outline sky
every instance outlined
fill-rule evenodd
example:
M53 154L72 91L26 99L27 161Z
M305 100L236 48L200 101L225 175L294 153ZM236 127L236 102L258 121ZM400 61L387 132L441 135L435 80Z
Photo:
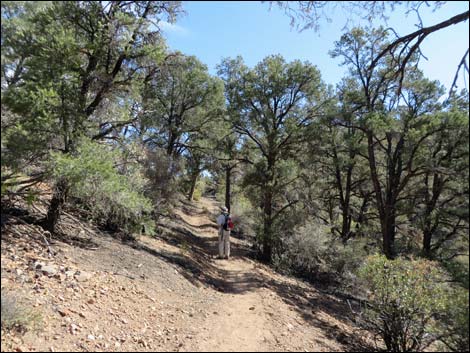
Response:
M318 33L311 29L300 32L290 26L290 18L274 4L270 9L270 4L257 1L182 1L186 15L179 18L175 24L163 23L162 28L170 49L177 50L189 55L194 55L207 65L210 73L216 75L216 67L223 58L241 55L248 66L253 67L265 57L272 54L281 54L288 62L297 59L310 61L318 67L325 82L333 85L339 82L346 72L346 68L340 66L341 58L332 59L328 53L334 46L334 42L340 39L348 14L338 6L330 9L329 16L333 19L330 23L323 21ZM436 32L427 37L422 45L422 52L429 59L421 61L420 66L428 78L438 80L448 88L452 83L458 65L469 44L469 25L468 21ZM468 10L469 1L453 2L447 3L435 12L425 8L420 13L424 26L430 26ZM387 23L376 21L375 23L394 28L400 36L416 31L417 16L413 12L406 16L404 8L400 8L391 13ZM466 82L461 74L458 84L459 88L468 87L468 77Z

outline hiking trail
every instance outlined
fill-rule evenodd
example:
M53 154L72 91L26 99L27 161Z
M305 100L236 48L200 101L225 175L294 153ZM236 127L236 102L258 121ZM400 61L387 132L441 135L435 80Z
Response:
M16 217L6 218L7 225L2 235L2 289L19 293L35 308L41 311L44 323L40 330L27 333L23 336L2 333L2 350L43 351L99 350L104 351L336 351L358 350L362 343L357 330L349 319L347 305L336 297L322 293L304 282L275 272L267 266L254 260L247 240L231 237L231 260L217 259L217 229L215 219L219 211L219 203L209 198L202 198L197 202L182 201L173 218L163 220L160 225L164 231L156 237L141 236L135 242L124 242L90 228L67 239L51 239L51 245L56 253L53 258L47 258L44 251L33 242L18 236L21 224ZM29 211L32 216L45 211L37 208ZM47 266L56 270L52 275L43 270ZM42 262L42 270L37 268L37 262Z

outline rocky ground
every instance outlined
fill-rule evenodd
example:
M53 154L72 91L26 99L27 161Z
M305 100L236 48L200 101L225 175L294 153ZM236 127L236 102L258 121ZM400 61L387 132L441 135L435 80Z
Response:
M337 298L323 293L301 281L278 274L253 259L247 240L232 238L232 257L229 261L216 259L217 231L214 221L218 205L213 199L203 198L199 202L189 203L182 200L172 219L163 219L160 225L161 233L155 237L141 236L135 240L118 239L115 235L102 232L70 213L66 214L61 223L62 236L51 237L32 221L44 215L45 207L13 204L2 216L1 273L2 295L16 298L39 316L36 327L25 333L2 329L1 351L332 351L361 350L365 347L360 334L351 321L347 304Z

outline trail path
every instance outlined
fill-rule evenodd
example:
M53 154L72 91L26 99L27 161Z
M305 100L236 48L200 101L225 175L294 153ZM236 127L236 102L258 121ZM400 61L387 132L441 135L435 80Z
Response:
M348 343L348 331L352 335L351 328L341 320L341 305L332 298L326 297L322 299L322 295L309 286L299 281L276 274L269 268L247 257L246 244L232 236L231 243L231 260L216 259L212 260L221 278L217 283L217 289L223 293L214 310L214 315L206 319L201 326L208 329L202 331L196 350L201 351L300 351L340 351L347 348L340 343ZM217 230L213 219L208 219L206 215L186 213L181 215L197 236L204 240L204 249L215 256L217 249ZM215 216L219 211L218 204L204 197L200 202L201 206ZM208 227L212 222L215 227ZM333 310L340 310L336 314Z
M12 293L28 302L31 307L40 312L43 319L41 330L28 332L25 336L2 332L2 351L296 351L336 351L361 350L358 332L348 318L349 309L343 301L318 291L314 287L293 278L281 275L253 259L248 241L231 237L231 260L217 260L217 228L215 222L219 205L214 199L202 198L197 202L181 201L173 217L162 220L158 237L141 236L137 241L122 241L74 218L63 217L64 235L50 241L56 256L48 257L42 240L16 216L2 215L2 293ZM32 218L44 217L46 208L23 206ZM54 269L54 274L46 274L45 267ZM38 262L43 262L43 269L37 266Z

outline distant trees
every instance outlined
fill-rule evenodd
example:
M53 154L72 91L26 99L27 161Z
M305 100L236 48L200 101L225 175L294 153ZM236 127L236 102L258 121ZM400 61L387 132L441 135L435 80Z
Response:
M263 210L263 230L259 235L262 240L262 258L267 261L271 260L274 240L277 236L274 226L276 221L280 221L283 212L295 204L297 200L283 197L282 191L298 178L289 169L289 161L294 160L298 153L302 153L301 146L307 139L306 128L311 122L319 105L323 86L318 70L311 64L298 61L287 63L281 56L272 56L266 58L252 69L245 66L241 58L224 60L218 70L225 83L229 115L234 130L253 142L258 152L258 157L254 165L254 169L249 177L251 185L256 185L259 193L259 201Z

